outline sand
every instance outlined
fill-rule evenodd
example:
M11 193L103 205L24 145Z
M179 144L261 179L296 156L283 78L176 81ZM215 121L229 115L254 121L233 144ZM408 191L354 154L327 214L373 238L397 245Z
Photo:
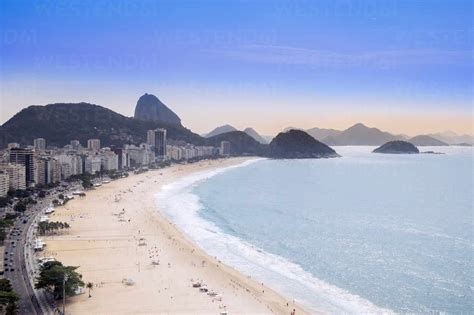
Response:
M164 185L193 172L234 165L243 162L249 158L232 158L185 165L177 165L164 169L152 171L111 182L88 192L86 197L77 197L51 215L49 220L67 222L72 226L69 231L60 235L44 237L48 247L40 256L53 256L66 265L80 266L78 270L83 276L83 281L95 283L89 299L87 292L68 299L65 310L69 314L219 314L225 311L229 314L289 314L295 307L297 315L306 313L300 306L276 293L269 288L211 257L198 248L170 222L162 216L155 200L155 195ZM212 290L220 294L222 299L212 297L192 287L192 280L202 280ZM134 285L127 285L125 279L131 279Z

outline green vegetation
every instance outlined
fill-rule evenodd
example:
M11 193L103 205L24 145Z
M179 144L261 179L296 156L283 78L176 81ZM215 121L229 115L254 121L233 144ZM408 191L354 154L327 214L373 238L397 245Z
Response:
M315 139L305 132L300 130L291 129L290 131L280 133L273 139L269 145L269 149L268 156L272 158L312 158L335 157L339 156L334 150L325 144Z
M0 243L3 244L7 234L7 229L14 225L14 221L12 217L10 216L6 216L5 218L0 220Z
M31 193L29 190L18 190L12 191L11 189L8 193L9 196L13 198L25 198L30 197Z
M148 130L159 128L167 128L167 135L170 139L181 140L201 146L204 141L202 137L181 126L173 126L162 123L150 121L143 121L127 117L100 106L84 103L77 103L67 104L63 103L43 106L30 106L18 113L0 127L0 148L6 147L9 142L33 143L33 139L39 136L48 139L48 145L63 147L72 139L77 139L84 145L88 139L99 138L103 146L115 145L119 147L130 143L139 144L146 141L146 135Z
M21 199L15 204L14 209L17 212L22 212L26 211L28 205L31 204L37 204L37 201L32 198L28 196Z
M66 296L72 296L79 287L84 286L84 282L82 280L82 275L75 271L80 267L71 266L64 266L61 262L55 261L45 263L41 268L39 277L36 280L35 288L40 289L44 288L52 293L56 299L63 297L63 284L65 284L65 292Z
M69 224L64 222L40 222L38 225L38 230L40 235L43 235L51 233L55 233L61 230L67 229L71 228Z
M214 136L206 139L206 145L214 146L219 147L222 141L229 141L231 145L230 144L231 155L238 155L242 154L259 155L266 153L267 146L260 143L242 131L233 131Z
M7 205L12 203L12 197L7 195L7 196L0 198L0 208L6 207Z
M20 201L14 206L14 210L17 212L22 212L26 211L26 203L22 202L24 201Z
M92 175L88 173L84 173L84 174L73 175L67 179L68 182L81 181L84 189L88 189L92 187L93 186L92 181L96 176Z
M17 311L18 307L17 302L20 298L19 297L13 290L9 280L7 279L0 279L0 305L2 305L2 311L4 306L5 306L4 314L8 315L12 315L17 313Z

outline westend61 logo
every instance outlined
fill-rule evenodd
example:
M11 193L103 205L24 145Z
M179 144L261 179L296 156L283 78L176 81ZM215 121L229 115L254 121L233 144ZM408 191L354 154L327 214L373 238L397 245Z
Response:
M398 3L394 0L383 1L375 0L339 0L325 1L303 0L293 0L295 1L277 2L274 7L274 13L281 15L287 15L299 17L345 17L363 17L367 18L384 17L394 17L398 15Z
M93 0L81 0L83 1L69 0L47 0L45 1L35 1L34 7L37 14L41 16L50 17L121 17L135 17L156 16L163 13L159 1L149 0L138 0L134 1L124 0L103 0L99 1ZM178 4L175 8L179 8Z
M4 46L20 45L24 46L35 45L38 43L38 35L36 30L30 29L26 30L22 29L16 29L11 28L7 29L3 29L0 31L1 41L1 45Z

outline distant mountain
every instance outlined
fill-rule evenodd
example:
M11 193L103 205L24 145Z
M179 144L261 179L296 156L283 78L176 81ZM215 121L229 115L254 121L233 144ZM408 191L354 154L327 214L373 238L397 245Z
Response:
M233 131L237 131L237 129L230 125L227 124L222 126L217 127L213 130L204 136L204 137L208 138L221 134Z
M267 146L260 143L244 132L242 131L230 131L230 132L219 134L206 139L206 144L209 145L219 147L222 141L230 141L230 147L231 155L261 155L266 153Z
M411 143L417 146L448 146L448 144L444 142L427 135L419 135L407 140Z
M467 144L474 144L474 136L472 135L464 134L466 135L459 135L451 131L440 132L442 133L429 134L429 136L451 145L457 145L462 143Z
M252 128L248 127L243 131L257 141L263 144L268 144L268 142L264 137L259 134Z
M134 117L136 119L146 121L151 121L164 124L171 126L182 127L180 118L154 95L150 94L143 94L139 99L136 105Z
M329 135L321 141L329 145L381 145L389 141L397 140L397 137L387 132L384 132L376 128L370 128L366 126L361 123L359 123L335 135Z
M267 141L265 142L269 143L273 140L274 136L264 135L261 136Z
M274 158L312 158L335 157L339 156L334 150L325 144L320 142L305 132L300 130L291 130L279 133L271 142L269 146L268 156Z
M373 150L373 153L378 153L399 154L418 154L419 152L418 148L416 146L409 142L403 141L390 141L377 148Z
M74 139L80 140L84 146L89 138L100 138L102 146L121 145L128 143L139 144L146 141L147 130L162 127L167 129L167 134L170 139L181 140L196 144L202 144L204 139L181 126L172 125L151 121L144 121L124 116L101 106L87 103L59 103L42 106L33 105L23 109L0 127L0 147L4 147L10 142L18 142L24 144L32 144L34 139L40 137L45 138L49 145L62 147Z
M335 136L339 135L342 131L333 129L323 129L315 127L316 128L307 129L306 132L314 138L319 141L324 141L322 140L330 136Z

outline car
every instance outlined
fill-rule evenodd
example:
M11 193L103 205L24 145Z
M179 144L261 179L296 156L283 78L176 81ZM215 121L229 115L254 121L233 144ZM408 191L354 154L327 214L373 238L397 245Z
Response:
M10 271L13 272L16 270L14 268L10 268Z
M4 260L7 261L8 259L8 257L5 257Z
M4 267L8 267L8 263L6 263L5 262Z

